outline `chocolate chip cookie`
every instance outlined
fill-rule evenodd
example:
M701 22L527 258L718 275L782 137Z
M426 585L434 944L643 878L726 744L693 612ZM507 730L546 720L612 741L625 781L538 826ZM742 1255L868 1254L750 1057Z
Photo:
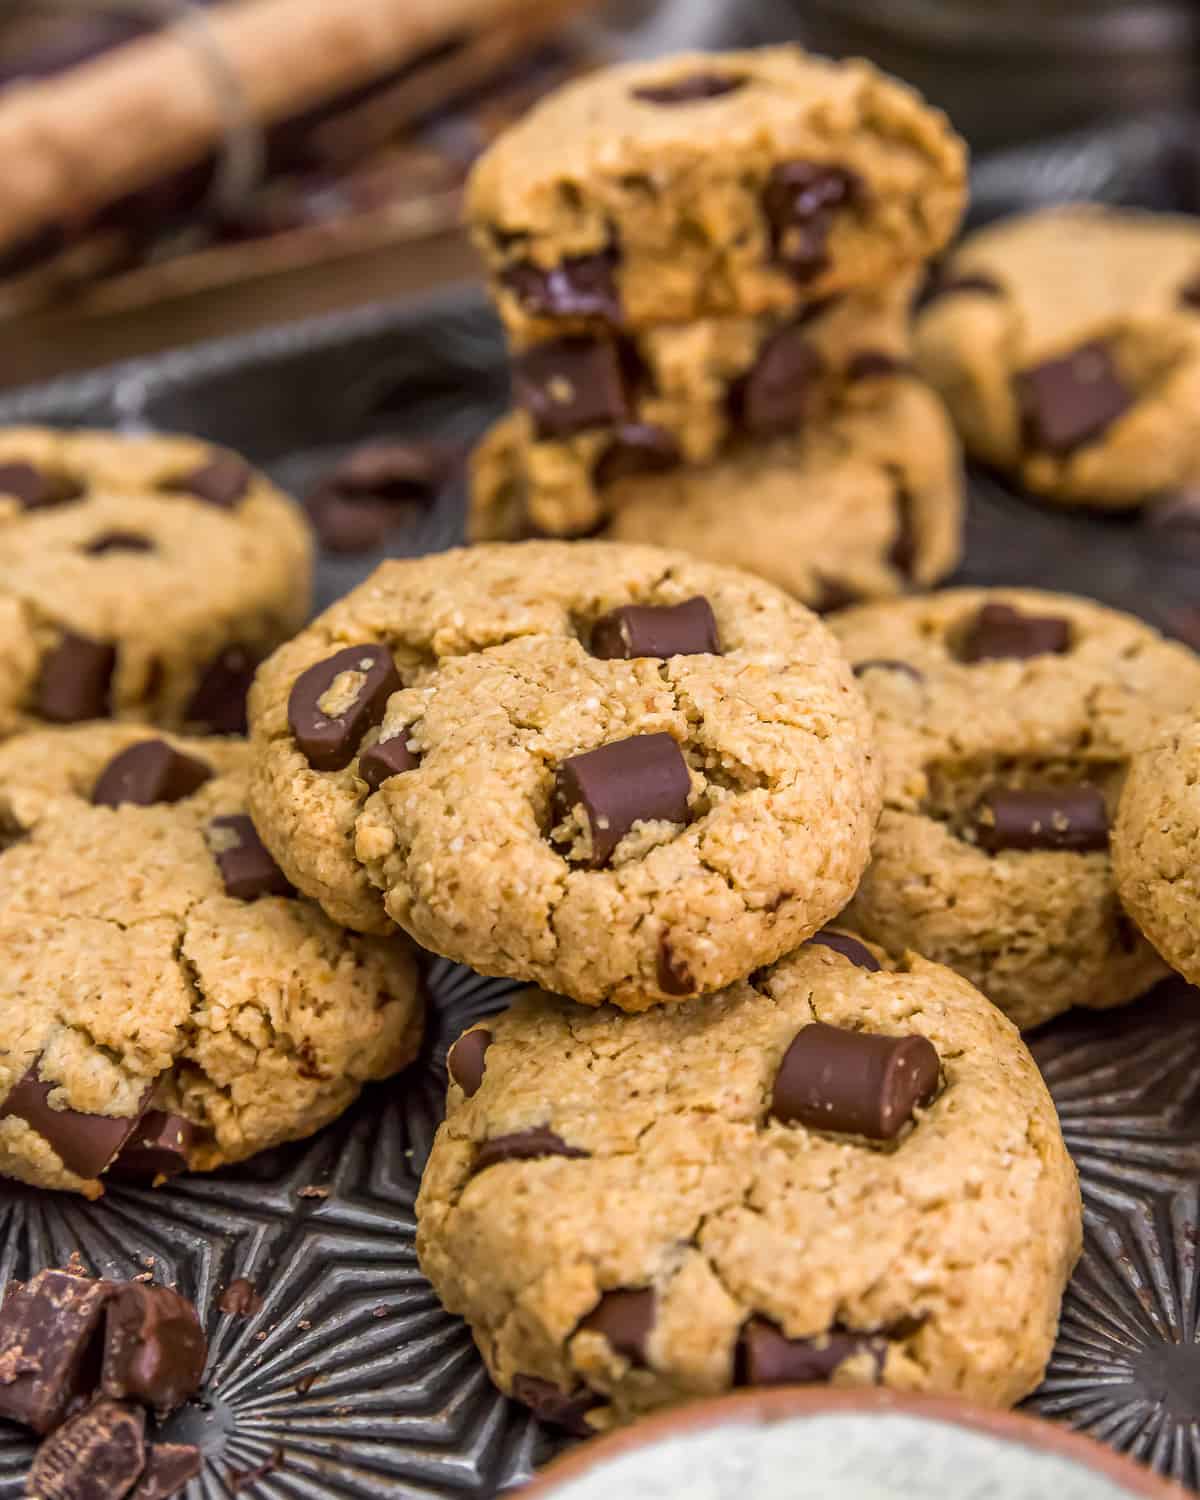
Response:
M252 805L259 831L292 881L347 926L383 934L398 924L428 948L488 973L532 980L587 1003L611 1002L632 1010L718 988L791 949L846 904L866 863L880 795L864 703L831 636L809 612L760 580L659 549L586 542L487 546L387 564L263 665L251 695Z
M921 599L860 607L832 621L874 712L884 771L884 803L871 864L844 920L897 954L910 948L960 971L1024 1029L1075 1006L1106 1008L1135 999L1166 970L1122 910L1112 876L1108 830L1131 756L1157 721L1200 699L1200 658L1128 616L1070 596L1015 590L951 590Z
M297 509L264 477L234 455L190 438L39 429L0 430L0 737L44 723L63 724L102 718L139 720L221 734L245 730L245 694L257 663L304 622L311 604L311 549L308 530Z
M608 1008L590 1012L534 991L460 1038L449 1054L449 1107L425 1172L417 1207L420 1264L449 1310L466 1317L496 1384L546 1418L585 1432L628 1421L653 1408L737 1386L823 1382L960 1395L997 1405L1013 1404L1037 1385L1052 1347L1061 1294L1080 1247L1080 1194L1049 1095L1015 1028L961 977L912 955L899 966L845 933L826 931L767 971L690 1004L624 1018Z
M1193 984L1200 983L1200 884L1197 855L1200 844L1200 731L1192 711L1168 723L1133 757L1120 801L1112 839L1112 858L1117 887L1124 906L1164 959Z
M245 746L232 741L164 738L148 727L102 724L21 734L0 747L0 1087L0 1176L97 1197L107 1174L147 1182L180 1170L208 1170L312 1132L345 1110L367 1080L394 1074L416 1055L423 1019L414 958L406 943L351 936L335 927L316 906L298 897L261 844L245 811Z
M915 331L919 368L943 394L970 453L1014 475L1031 490L1063 504L1132 507L1200 481L1200 276L1200 222L1194 219L1077 205L1006 220L968 237L947 263Z
M691 54L612 67L560 88L501 136L476 166L468 188L468 213L504 322L518 343L599 327L630 328L702 318L791 312L834 293L878 286L937 253L955 231L965 199L965 150L945 119L907 87L860 61L834 62L786 46L722 54Z
M794 435L761 442L742 441L709 466L619 478L598 495L584 476L583 505L566 502L555 515L591 514L606 539L672 545L703 559L741 566L775 583L819 611L934 584L954 568L962 551L963 487L958 445L940 402L921 382L909 377L885 375L865 380L835 415ZM476 452L470 533L478 539L528 534L535 495L550 496L525 478L517 418L502 419Z

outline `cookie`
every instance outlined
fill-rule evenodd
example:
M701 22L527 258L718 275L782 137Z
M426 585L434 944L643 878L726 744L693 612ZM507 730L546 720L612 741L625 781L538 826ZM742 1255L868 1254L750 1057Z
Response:
M621 478L599 495L582 475L583 501L564 505L557 513L591 514L604 537L621 542L649 542L676 547L703 559L740 566L780 586L813 608L824 610L936 583L954 568L961 554L964 495L958 446L940 402L915 378L887 376L864 381L852 400L833 417L789 437L738 444L712 465ZM535 486L525 475L516 419L508 416L495 426L475 454L469 533L478 539L529 534Z
M828 1382L955 1395L1010 1406L1038 1385L1053 1343L1061 1294L1080 1247L1080 1202L1076 1180L1045 1085L1014 1027L963 979L914 955L897 966L843 933L824 933L767 971L688 1005L625 1017L533 992L460 1038L451 1051L448 1113L433 1146L417 1203L419 1262L449 1310L466 1318L497 1385L544 1416L584 1432L626 1422L653 1408L743 1385Z
M635 327L713 317L790 313L832 294L879 286L937 253L955 231L965 200L965 149L944 118L907 87L860 61L834 62L785 46L721 54L689 54L610 67L557 90L501 136L477 163L468 186L468 215L505 325L519 343L595 327Z
M145 726L99 724L18 735L0 747L0 952L0 1176L98 1197L105 1174L148 1181L180 1170L209 1170L314 1131L344 1111L367 1080L395 1073L416 1055L423 1019L415 961L406 943L347 935L293 891L256 836L245 811L246 745L231 741L164 738Z
M218 733L244 731L246 692L256 664L308 618L311 595L311 548L308 529L296 507L264 477L234 455L191 438L29 428L0 430L0 737L47 723L61 724L101 718L137 720Z
M251 695L253 813L262 836L291 880L346 926L383 934L398 924L424 946L488 974L533 980L586 1003L638 1008L717 988L788 951L846 904L865 865L880 797L864 705L832 637L810 613L758 579L659 549L588 543L533 542L464 549L415 560L389 562L263 665Z
M1120 800L1112 838L1112 861L1119 895L1128 913L1167 962L1193 984L1200 983L1200 946L1196 916L1200 901L1196 854L1200 839L1200 731L1192 713L1168 723L1133 757Z
M917 321L915 339L918 366L945 398L969 452L1014 476L1029 489L1060 503L1122 508L1134 506L1200 481L1200 432L1194 418L1200 406L1200 223L1196 219L1077 205L1009 219L968 237L944 267L935 296Z
M1131 617L1070 596L1019 590L951 590L923 598L852 609L832 621L875 714L878 747L884 764L884 803L871 864L843 920L893 953L913 949L962 973L1024 1029L1073 1007L1106 1008L1134 1000L1166 971L1157 955L1125 915L1116 894L1109 854L1109 825L1131 757L1158 720L1200 699L1200 658Z

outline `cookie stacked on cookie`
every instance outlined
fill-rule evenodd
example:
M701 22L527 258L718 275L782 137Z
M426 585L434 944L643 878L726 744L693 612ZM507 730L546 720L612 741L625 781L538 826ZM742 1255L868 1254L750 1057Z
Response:
M964 202L965 153L944 119L906 88L862 63L835 63L784 47L620 66L564 88L503 136L476 167L468 208L513 352L513 409L475 454L470 532L476 541L533 535L584 536L669 545L754 570L820 608L932 583L951 569L958 557L961 490L956 444L939 402L909 370L908 306L922 267L950 239Z

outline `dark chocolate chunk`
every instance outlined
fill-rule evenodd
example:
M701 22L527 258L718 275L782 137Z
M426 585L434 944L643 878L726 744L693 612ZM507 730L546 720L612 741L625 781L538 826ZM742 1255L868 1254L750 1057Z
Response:
M116 553L146 553L156 550L153 542L142 534L128 531L114 530L99 535L84 545L83 550L88 556L101 556Z
M1200 309L1200 273L1195 278L1184 285L1180 291L1180 301L1183 305L1193 308Z
M988 852L1048 850L1059 850L1080 852L1103 850L1108 847L1109 827L1105 801L1097 787L1085 786L993 790L984 796L976 816L975 830L979 845Z
M774 1082L771 1115L784 1122L798 1122L810 1128L856 1134L879 1140L892 1140L911 1118L915 1108L932 1100L939 1083L939 1064L936 1050L925 1037L914 1035L896 1037L858 1031L817 1022L802 1027L788 1047Z
M392 503L383 503L370 499L353 498L323 490L308 499L308 508L310 519L322 545L331 552L348 555L371 552L382 546L388 534L398 522Z
M199 1448L190 1444L155 1444L148 1450L142 1474L128 1500L169 1500L183 1489L189 1481L201 1474L202 1462Z
M803 320L779 329L763 345L754 364L735 390L733 400L734 416L746 430L757 437L793 432L811 413L816 385L823 371L824 362L804 331Z
M293 736L313 769L324 771L343 769L353 758L367 730L382 721L389 697L403 686L389 650L381 645L348 646L303 672L292 687L287 714ZM350 682L336 704L321 706L338 678L354 673L358 683Z
M595 485L602 489L624 478L645 474L665 472L678 466L682 461L682 453L677 441L669 431L655 424L643 423L625 423L618 427L613 437L595 462L592 477Z
M860 677L873 670L883 670L901 673L918 683L924 681L924 675L908 663L898 659L877 658L864 660L854 664L852 669L855 676Z
M53 723L76 723L91 719L106 718L111 714L111 692L117 657L115 646L64 630L58 642L43 658L36 694L36 709L41 717Z
M48 1097L61 1086L57 1082L41 1082L35 1062L0 1104L0 1118L15 1117L22 1120L46 1140L68 1171L87 1179L95 1179L106 1169L135 1129L149 1100L151 1090L146 1091L141 1109L131 1117L87 1114L70 1108L54 1108Z
M469 1099L476 1094L483 1080L486 1066L486 1053L493 1039L492 1032L479 1028L465 1032L451 1048L447 1058L447 1065L450 1076Z
M864 187L861 178L849 170L826 163L797 160L778 165L771 172L763 193L763 207L769 224L774 258L799 281L807 281L821 274L829 266L825 247L836 210L862 199Z
M121 1286L107 1304L103 1362L100 1387L104 1395L120 1401L133 1401L154 1410L160 1418L175 1410L199 1388L207 1354L207 1343L193 1304L169 1288L132 1281Z
M513 400L530 414L538 439L562 439L584 429L614 427L630 416L629 399L619 352L612 340L569 337L537 345L514 357L512 372Z
M915 506L911 494L902 483L897 482L894 497L896 517L896 533L888 554L888 562L905 578L911 581L918 550L918 538L916 530Z
M648 1363L647 1348L657 1317L656 1295L653 1289L621 1289L606 1293L594 1309L579 1323L579 1329L598 1333L604 1336L614 1351L623 1355L635 1365L644 1366Z
M25 1492L32 1500L124 1500L145 1468L145 1412L111 1400L102 1399L70 1419L44 1441L33 1458Z
M696 982L686 962L674 952L668 934L664 934L660 939L656 960L656 979L660 990L665 994L676 996L686 996L696 993Z
M389 739L379 741L361 755L358 768L359 774L372 791L377 790L389 778L415 768L420 763L420 756L408 748L408 728Z
M1066 355L1021 371L1016 377L1016 387L1028 442L1035 448L1057 455L1065 455L1099 436L1131 407L1136 397L1118 373L1110 347L1102 339L1085 344Z
M512 1398L530 1408L540 1421L561 1428L574 1436L583 1437L595 1436L595 1431L585 1420L586 1414L602 1402L587 1388L574 1393L565 1392L540 1377L517 1373L512 1380Z
M294 889L263 844L249 816L242 814L217 817L210 824L210 840L216 862L228 896L247 901L263 896L291 897L295 895Z
M642 101L658 105L667 106L707 100L730 94L744 87L748 81L745 76L712 72L701 72L655 86L648 85L635 88L631 91L633 96Z
M263 1298L249 1279L242 1277L234 1280L224 1289L218 1301L218 1308L221 1313L236 1316L247 1317L255 1315L263 1307Z
M217 508L232 509L243 499L250 488L252 473L248 465L233 454L220 455L208 463L167 483L164 489L185 492Z
M601 659L669 658L680 655L720 654L715 617L706 598L695 596L675 606L628 605L618 608L601 617L592 627L590 642L591 655Z
M1065 654L1072 648L1071 623L1064 617L1026 615L1008 604L990 603L982 607L964 637L959 655L962 661L970 663L1002 658L1025 659L1044 654Z
M180 1115L151 1109L144 1116L111 1165L110 1174L127 1180L152 1181L159 1177L173 1177L188 1170L188 1154L197 1136L196 1126Z
M687 823L689 814L687 802L690 784L686 762L675 740L667 733L633 736L563 760L556 772L553 796L554 824L562 823L576 807L582 808L591 843L590 855L583 862L595 869L606 865L618 843L638 821L662 820L673 823Z
M151 739L136 743L114 757L100 774L93 788L91 799L93 805L115 807L125 804L144 806L163 803L175 803L189 796L212 777L212 770L206 763L176 750L163 739Z
M853 355L846 365L845 378L852 383L868 379L885 378L902 373L908 373L912 368L911 364L889 353L878 350L864 350Z
M811 1384L828 1382L840 1366L848 1360L866 1354L874 1361L877 1380L882 1371L887 1351L887 1340L883 1336L837 1330L810 1338L788 1339L773 1321L755 1315L744 1324L738 1340L736 1385L753 1387L783 1384Z
M184 711L185 721L215 734L244 735L247 728L246 700L258 665L258 656L246 646L235 644L223 649L204 670Z
M808 940L810 944L826 947L837 952L849 960L855 966L870 972L880 972L882 966L866 945L850 935L827 928L816 933Z
M591 1153L570 1146L548 1127L539 1126L496 1137L481 1142L475 1154L474 1171L478 1173L500 1163L549 1157L587 1158Z
M0 498L7 497L15 498L24 510L33 510L52 507L80 499L85 489L79 482L65 474L41 469L27 462L15 461L0 464Z
M858 603L861 596L842 582L817 574L815 578L815 587L816 595L809 607L819 614L831 613Z
M91 1398L99 1377L102 1324L106 1306L116 1289L115 1284L59 1270L45 1269L36 1274L27 1284L9 1283L0 1307L0 1416L43 1434L60 1425L72 1411Z
M536 316L593 318L617 326L622 318L615 276L616 255L609 250L600 253L567 258L554 267L545 270L529 261L512 264L500 273L500 280L515 296L526 312Z

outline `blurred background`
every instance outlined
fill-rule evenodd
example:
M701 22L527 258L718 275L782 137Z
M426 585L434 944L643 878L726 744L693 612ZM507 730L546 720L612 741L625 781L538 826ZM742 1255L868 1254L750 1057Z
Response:
M145 0L0 0L0 319L0 385L11 386L161 348L423 290L475 274L471 252L456 227L461 187L471 163L494 135L549 88L610 58L794 39L834 55L865 55L910 81L949 112L982 161L1021 144L1087 127L1172 122L1159 170L1171 175L1173 199L1200 210L1200 2L1191 0L626 0ZM329 44L329 20L335 12L353 34L344 50Z

